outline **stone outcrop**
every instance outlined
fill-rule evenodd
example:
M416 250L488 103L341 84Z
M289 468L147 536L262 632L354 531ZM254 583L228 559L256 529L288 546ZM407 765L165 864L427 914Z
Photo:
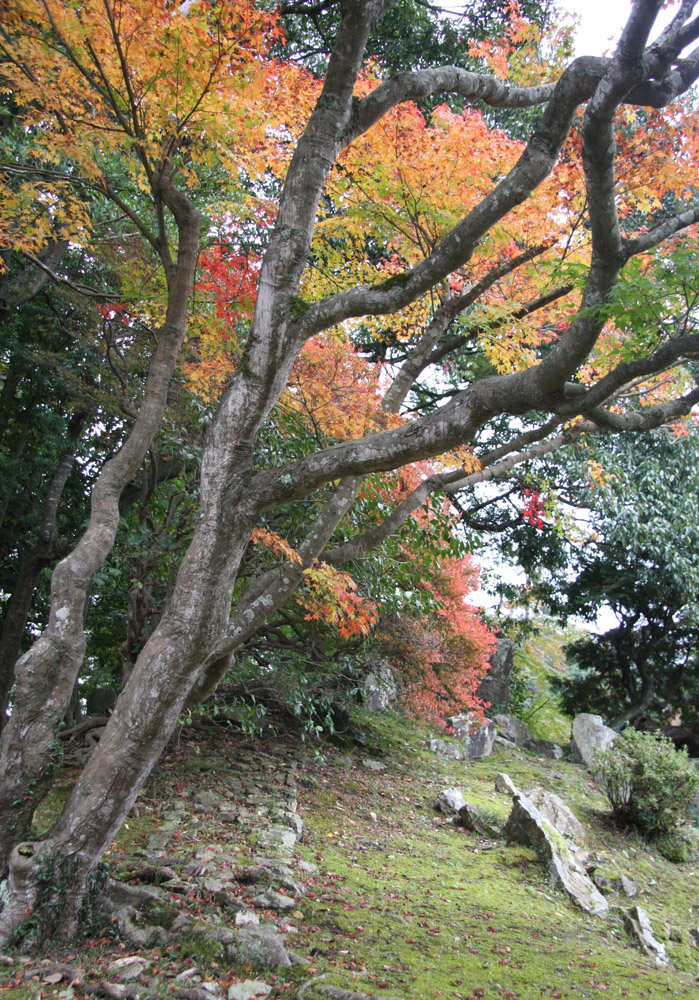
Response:
M583 847L586 836L584 828L563 800L553 793L547 791L540 787L525 790L526 797L536 807L543 818L575 848Z
M499 839L502 835L502 826L493 821L490 817L486 815L476 806L470 803L465 803L459 811L456 823L460 826L482 837L489 839Z
M531 732L526 724L514 716L505 714L498 714L493 716L493 721L499 734L517 746L525 746L532 738Z
M548 823L534 805L525 795L514 795L512 811L504 830L506 841L531 847L538 852L547 866L553 882L561 885L573 902L585 912L600 916L607 916L610 907L588 876L580 860L561 834Z
M474 760L489 756L492 752L496 734L496 729L494 723L487 719L482 723L478 722L471 713L447 718L448 724L453 728L456 738L460 741L464 760Z
M461 791L457 788L448 788L441 791L435 801L435 809L444 815L449 816L454 816L458 814L460 809L465 805L465 800Z
M504 637L499 637L495 651L490 655L490 669L477 688L477 696L485 702L502 709L506 708L509 702L510 694L510 682L514 665L514 652L515 646L513 641Z
M583 764L593 770L597 768L595 757L596 751L606 749L616 736L616 732L605 725L602 716L584 713L577 716L573 723L571 741L571 760L575 763Z
M367 670L360 679L359 686L364 706L371 712L385 711L397 700L400 689L399 681L394 670L388 662L380 657L368 661Z
M636 904L623 918L625 928L634 941L635 945L645 954L656 962L660 966L667 966L669 962L664 945L655 939L649 914L641 907Z

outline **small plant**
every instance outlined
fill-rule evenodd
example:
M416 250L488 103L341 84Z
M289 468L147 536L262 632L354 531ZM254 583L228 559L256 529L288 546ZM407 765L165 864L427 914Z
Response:
M608 749L597 753L596 758L606 785L606 793L617 822L624 826L632 826L645 834L659 836L675 830L688 819L692 797L699 784L699 775L688 757L686 750L677 751L672 741L657 734L640 732L630 728L619 735Z

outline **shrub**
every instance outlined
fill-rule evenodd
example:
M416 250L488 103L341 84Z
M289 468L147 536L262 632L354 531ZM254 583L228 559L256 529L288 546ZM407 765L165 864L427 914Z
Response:
M640 732L629 728L617 737L609 748L596 754L596 758L606 784L606 793L617 821L624 826L633 826L644 834L661 835L675 829L688 818L692 796L699 785L699 776L685 749L677 752L672 741L659 735Z

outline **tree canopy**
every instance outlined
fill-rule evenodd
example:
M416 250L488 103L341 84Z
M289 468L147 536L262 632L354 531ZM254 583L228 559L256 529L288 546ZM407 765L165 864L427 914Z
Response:
M253 0L171 3L164 0L11 0L0 30L0 69L3 98L0 221L5 271L4 322L47 287L92 303L92 335L102 345L88 378L108 393L73 431L85 437L109 428L84 466L91 485L87 521L53 571L44 628L15 664L11 712L0 741L0 868L9 870L9 899L0 913L0 943L9 938L34 904L41 857L68 858L75 888L60 919L64 936L73 933L85 885L186 707L200 703L226 674L236 653L289 606L339 632L367 632L380 617L369 581L357 588L367 556L388 539L407 566L411 531L434 556L416 561L415 588L446 609L468 590L468 563L449 561L450 504L468 508L473 487L598 430L636 433L684 419L699 399L694 364L699 356L691 273L698 219L696 109L688 93L699 75L699 20L692 0L677 2L667 28L652 34L662 0L636 0L614 54L573 59L547 4L481 4L498 33L478 31L477 19L428 25L433 37L464 54L455 64L435 65L438 55L397 67L384 58L394 0L361 0L273 7ZM51 831L40 841L29 837L33 808L51 786L58 727L83 669L95 582L104 589L125 503L141 501L130 522L132 580L159 596L153 612L134 599L123 658L125 685L108 726ZM439 648L476 637L476 624L449 633L441 619ZM472 646L474 679L488 642ZM10 387L13 349L2 358Z

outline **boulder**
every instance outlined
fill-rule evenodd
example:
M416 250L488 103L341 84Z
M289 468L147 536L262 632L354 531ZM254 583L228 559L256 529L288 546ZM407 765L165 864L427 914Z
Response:
M477 696L484 701L503 709L508 706L510 695L510 682L514 664L514 652L515 646L512 640L504 637L498 637L495 651L490 655L490 669L477 688Z
M388 662L380 657L369 661L367 672L360 678L359 687L365 707L372 712L377 712L386 710L395 702L399 694L400 686L396 673Z
M638 948L660 966L667 966L669 962L664 945L655 939L650 918L647 912L641 907L636 904L624 917L624 926Z
M263 909L270 909L282 912L295 909L297 904L293 897L281 894L271 889L269 889L264 892L254 897L252 901L254 906Z
M259 980L245 980L244 982L231 985L228 990L227 996L228 1000L252 1000L252 998L260 996L267 996L273 990L271 986Z
M494 723L487 719L481 724L471 712L466 714L448 718L447 722L454 730L456 737L460 741L463 759L468 761L490 756L496 736L496 729Z
M514 796L512 810L504 829L504 834L508 842L533 848L542 858L547 866L553 882L560 884L574 903L585 912L605 917L610 909L607 902L589 878L580 860L569 847L564 839L542 816L536 807L522 793Z
M459 811L458 816L457 823L464 828L482 837L490 839L498 839L502 834L502 827L496 823L492 821L480 811L478 807L469 803L465 803Z
M87 696L86 703L86 711L88 716L106 716L111 714L115 707L118 695L117 689L111 687L97 687Z
M586 834L583 826L563 800L553 793L547 791L540 787L535 787L526 791L526 796L536 807L545 820L572 845L573 849L584 845Z
M266 851L270 851L282 856L290 857L293 853L297 838L294 832L286 826L278 825L273 825L268 828L260 832L257 839L257 847L262 850Z
M429 745L430 751L443 758L449 760L464 760L464 755L459 743L434 738L429 740Z
M617 735L615 731L605 725L601 716L584 713L577 716L573 723L571 741L571 760L575 763L584 764L592 770L596 769L595 752L606 749Z
M465 803L465 800L460 790L456 788L447 788L440 792L434 804L435 809L445 815L450 816L456 815Z
M502 794L507 794L511 796L518 794L518 791L509 775L500 772L495 779L495 791Z
M505 714L493 715L493 721L499 734L506 738L517 746L523 746L533 739L531 732L526 724L514 716Z
M546 759L561 760L564 756L564 750L559 744L547 740L531 738L523 744L524 749L534 753L538 756L548 758Z
M276 931L272 925L257 925L251 924L240 929L237 934L232 946L238 960L243 964L251 963L270 968L288 968L292 966L292 957L285 947L284 942L284 936Z

